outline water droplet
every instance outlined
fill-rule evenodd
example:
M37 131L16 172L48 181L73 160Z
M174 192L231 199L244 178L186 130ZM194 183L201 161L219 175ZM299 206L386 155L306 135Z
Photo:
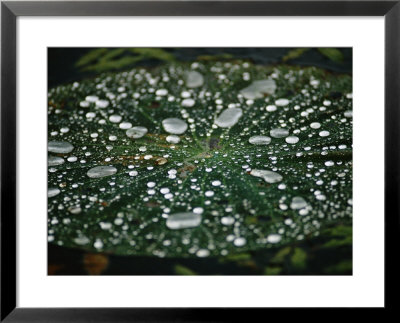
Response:
M328 131L322 131L318 134L322 137L325 137L330 135L330 132Z
M310 127L313 129L319 129L321 126L322 125L318 122L314 122L310 124Z
M51 152L56 153L60 153L62 154L71 152L74 148L75 147L71 144L67 142L55 141L51 141L49 142L48 143L48 151Z
M237 247L241 247L245 245L246 243L246 239L242 237L240 237L236 238L233 242L233 244Z
M203 75L196 71L190 71L186 73L186 86L190 88L196 88L202 86L204 82L204 80Z
M290 136L286 138L285 141L290 144L296 144L299 140L300 139L296 136Z
M198 214L190 212L181 212L183 213L178 213L172 214L168 216L166 224L169 229L180 229L191 228L199 226L202 218L200 214Z
M172 134L182 134L187 130L188 126L186 122L180 119L176 118L167 118L162 121L162 124L165 131Z
M280 106L285 106L289 104L291 102L288 99L282 98L280 99L279 99L275 101L275 105Z
M280 242L282 238L281 235L277 234L270 234L269 236L268 234L267 241L270 243L276 243Z
M221 219L221 223L224 225L232 225L235 221L235 219L234 218L230 216L225 216L227 217L222 217Z
M324 100L323 104L326 106L330 106L331 105L331 101L327 100Z
M96 103L96 107L100 108L104 108L108 107L109 103L107 100L97 100Z
M220 186L221 185L221 181L217 180L214 181L213 180L211 184L214 186Z
M63 158L54 156L49 156L48 159L48 166L55 166L63 164L66 161Z
M156 164L159 165L163 165L167 163L168 161L166 158L160 157L156 159Z
M158 89L155 94L158 96L164 96L168 94L168 90L166 89Z
M270 143L271 142L271 138L267 136L253 136L249 138L249 142L250 144L259 145L266 145Z
M247 99L253 100L256 99L263 98L265 94L274 94L274 93L276 89L276 85L275 81L271 79L266 79L268 80L262 80L254 81L247 87L241 90L240 93Z
M176 144L180 142L180 137L175 135L170 135L166 137L166 141L170 143Z
M69 132L70 129L68 127L64 127L60 129L61 134L62 133L66 133Z
M69 207L68 210L71 214L78 214L82 212L82 209L78 206L71 206L73 207Z
M344 112L344 116L347 118L352 118L353 116L353 112L350 110L348 110Z
M196 253L197 256L200 257L208 257L210 255L210 251L207 249L199 249Z
M272 129L270 132L271 137L276 138L283 138L289 135L289 131L287 129L281 128L274 128L276 129Z
M275 183L281 181L283 177L279 174L275 172L267 170L263 170L253 169L252 171L251 169L250 175L257 177L263 178L267 183Z
M57 188L48 188L48 198L54 197L55 196L59 194L60 192L61 191Z
M85 101L81 101L80 103L80 107L85 108L89 107L90 106L90 102Z
M88 102L94 103L100 99L96 96L86 96L85 100Z
M100 239L96 239L95 244L94 242L94 246L96 249L100 249L103 248L103 243Z
M218 117L215 121L215 124L222 128L226 128L234 126L239 120L242 115L242 109L238 108L228 108L223 111Z
M91 178L100 178L113 175L117 172L117 169L115 167L111 166L97 166L91 169L87 172L87 176Z
M129 176L133 176L131 177L136 176L138 175L138 172L136 171L131 171L130 173L129 171Z
M170 189L168 188L161 188L160 191L162 194L166 194L170 192Z
M195 104L195 100L190 98L186 98L188 99L184 99L181 103L182 106L185 107L193 107Z
M100 222L99 224L101 228L101 229L106 230L108 230L112 228L112 224L108 222Z
M197 207L193 209L193 212L196 214L202 214L204 210L202 207Z
M156 183L154 182L148 182L147 185L147 187L151 188L155 187Z
M126 135L130 138L137 139L142 137L147 134L148 130L147 128L140 126L136 126L131 128L126 131Z
M291 200L290 208L295 210L300 209L301 209L307 206L307 202L301 197L293 197L292 202Z
M126 130L132 127L132 124L129 122L123 122L119 124L119 128L125 130Z
M185 98L189 98L191 95L191 93L187 91L183 91L181 94L181 97Z
M121 122L122 118L120 115L111 115L109 118L110 122L114 123L118 123Z
M81 245L85 245L89 243L91 241L85 236L80 236L76 238L75 237L74 241L76 244Z

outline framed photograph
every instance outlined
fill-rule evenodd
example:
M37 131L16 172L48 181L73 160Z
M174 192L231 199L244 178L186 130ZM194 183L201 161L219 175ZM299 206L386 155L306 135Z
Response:
M400 4L396 1L115 1L34 2L4 1L1 8L1 320L7 322L49 321L53 322L202 321L235 321L272 308L363 308L390 309L393 304L389 291L398 281L389 270L395 243L388 241L398 234L399 64Z

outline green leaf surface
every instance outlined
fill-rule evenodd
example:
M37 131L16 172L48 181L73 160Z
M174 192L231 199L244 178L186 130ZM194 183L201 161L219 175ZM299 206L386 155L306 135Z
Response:
M114 71L116 70L123 69L147 59L153 59L168 62L173 62L175 59L173 55L162 49L158 48L100 48L91 50L81 57L74 65L83 71L100 72Z
M342 53L339 49L335 48L318 48L318 51L323 55L330 59L331 61L339 63L342 62L344 58Z
M255 66L248 63L205 62L191 64L173 63L152 69L135 69L117 74L107 73L94 78L54 88L49 91L48 125L49 161L48 240L52 244L121 255L141 255L163 257L204 257L232 255L289 244L320 234L325 227L339 221L351 223L352 211L352 81L350 76L332 74L316 68L276 67ZM241 93L255 81L268 79L275 81L276 89L262 92L254 99L246 99ZM187 125L187 129L171 138L162 122L169 118L178 118ZM224 111L242 111L235 123L229 127L221 127L220 116ZM186 84L190 70L195 70L204 78L201 85L189 88ZM127 127L143 126L148 130L140 139L127 135ZM248 139L255 136L269 136L271 141L265 145L251 144ZM271 137L271 129L287 129L282 138ZM305 257L296 250L291 259L301 265ZM186 222L179 218L178 213L186 213ZM273 171L274 180L264 174ZM65 142L74 146L70 152Z
M287 61L295 59L300 57L306 52L310 50L310 48L296 48L288 51L288 52L282 59L283 62L287 62Z

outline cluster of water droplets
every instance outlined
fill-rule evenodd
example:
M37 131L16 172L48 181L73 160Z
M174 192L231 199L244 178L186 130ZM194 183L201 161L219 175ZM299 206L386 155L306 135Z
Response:
M262 68L246 63L221 63L203 64L196 62L189 65L170 65L152 70L136 69L115 75L105 74L94 79L54 88L49 91L48 192L48 241L61 245L129 255L184 256L206 257L227 254L245 249L268 248L280 243L303 239L310 235L317 235L322 224L339 218L350 219L352 212L351 186L352 182L352 109L351 78L343 76L328 76L324 71L313 69ZM336 84L337 78L341 87L339 92Z

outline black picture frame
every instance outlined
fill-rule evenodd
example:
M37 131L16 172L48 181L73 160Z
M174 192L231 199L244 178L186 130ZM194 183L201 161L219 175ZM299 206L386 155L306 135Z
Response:
M127 309L107 308L16 308L17 291L16 286L16 164L17 160L16 151L16 81L16 19L20 16L384 16L385 22L385 255L385 310L393 309L396 304L393 292L398 285L398 274L394 274L394 261L398 256L396 239L392 241L399 233L399 199L400 161L399 125L400 117L400 1L263 1L257 1L87 1L61 2L57 1L29 2L2 1L1 6L1 318L1 322L91 322L194 321L252 321L251 317L265 317L265 310L282 312L282 309L229 309L225 308L207 309L167 308L158 309L131 308ZM368 314L372 320L374 315L382 315L381 308ZM330 315L337 315L334 310L329 309Z

